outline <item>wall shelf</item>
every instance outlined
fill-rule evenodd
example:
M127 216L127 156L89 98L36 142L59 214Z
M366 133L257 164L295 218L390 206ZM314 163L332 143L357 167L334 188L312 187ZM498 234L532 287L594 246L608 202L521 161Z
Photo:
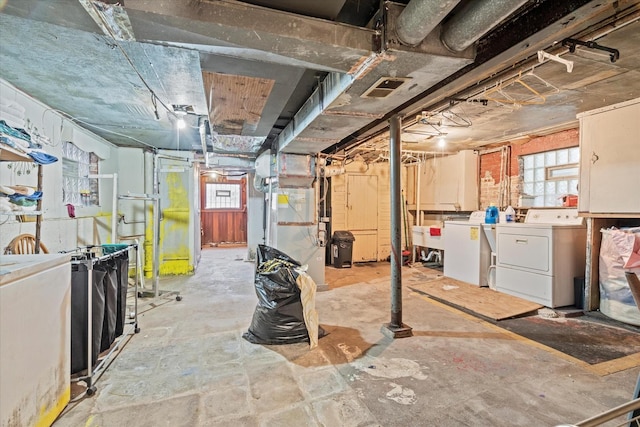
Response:
M28 155L17 150L5 144L0 144L0 161L13 162L34 162Z

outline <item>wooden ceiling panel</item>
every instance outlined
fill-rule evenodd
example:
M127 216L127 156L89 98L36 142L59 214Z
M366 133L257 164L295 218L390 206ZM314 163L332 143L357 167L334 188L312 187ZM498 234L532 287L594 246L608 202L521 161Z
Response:
M245 135L254 132L260 120L261 115L275 82L275 80L209 72L203 72L203 79L206 92L209 111L209 115L213 130L223 135Z

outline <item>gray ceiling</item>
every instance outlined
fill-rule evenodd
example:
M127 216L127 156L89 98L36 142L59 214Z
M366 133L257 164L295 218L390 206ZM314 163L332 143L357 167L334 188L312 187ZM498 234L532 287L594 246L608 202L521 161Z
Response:
M640 97L640 1L605 1L567 0L418 2L436 7L449 2L449 8L416 47L398 41L402 23L399 17L408 2L384 3L384 13L378 13L378 0L329 0L321 2L282 0L229 1L195 0L125 0L114 6L89 0L8 0L0 14L0 77L117 145L202 151L201 124L206 131L207 151L250 158L269 146L290 153L344 153L383 148L386 143L388 120L394 113L403 116L405 150L442 151L436 145L439 135L447 139L447 151L483 146L515 137L525 137L575 125L576 113ZM440 38L453 34L454 21L463 20L469 46L455 52L445 47ZM569 37L620 50L619 60L611 62L606 51L580 46L572 53L559 42ZM470 29L489 12L481 7L496 7L506 3L507 14L476 35ZM363 95L374 85L392 78L401 78L402 84L383 99ZM571 74L557 61L537 62L540 49L574 63ZM176 130L175 106L187 106L187 129Z

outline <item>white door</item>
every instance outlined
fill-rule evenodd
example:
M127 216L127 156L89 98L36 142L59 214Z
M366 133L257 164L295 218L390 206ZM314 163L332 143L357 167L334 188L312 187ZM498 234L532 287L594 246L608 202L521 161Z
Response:
M347 190L347 230L377 230L377 220L378 212L377 176L361 175L351 175L348 177Z
M351 231L356 239L353 245L352 259L354 262L371 261L377 261L378 202L377 176L363 175L349 175L347 183L347 230Z

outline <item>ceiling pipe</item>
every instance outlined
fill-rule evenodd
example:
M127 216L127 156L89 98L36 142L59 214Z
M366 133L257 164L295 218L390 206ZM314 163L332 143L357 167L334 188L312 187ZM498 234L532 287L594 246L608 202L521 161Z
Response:
M396 32L399 39L403 44L414 46L420 44L425 37L440 23L459 2L460 0L413 0L409 2L400 15L397 20Z
M452 51L461 52L483 36L527 2L527 0L487 0L481 1L477 0L468 3L444 25L441 37L443 44Z

